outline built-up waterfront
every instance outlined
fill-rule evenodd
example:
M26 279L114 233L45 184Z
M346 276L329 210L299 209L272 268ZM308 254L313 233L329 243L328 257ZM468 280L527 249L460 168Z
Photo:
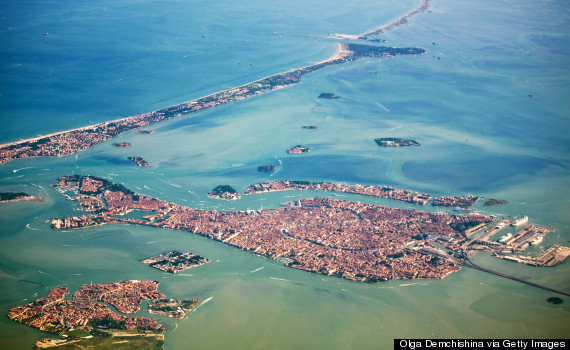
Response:
M236 211L223 211L195 209L144 196L89 176L60 177L57 189L64 192L76 188L76 195L80 208L98 207L96 213L63 219L55 218L50 222L53 229L79 228L106 223L132 223L188 231L270 258L283 261L287 266L311 272L336 276L351 280L368 282L395 279L422 278L442 278L455 271L472 252L482 250L472 243L485 244L485 251L520 252L527 248L530 241L549 232L547 228L531 225L503 244L487 240L509 224L510 220L503 220L487 228L496 218L473 213L465 214L428 213L326 198L314 198L284 203L284 209ZM138 220L118 217L131 210L142 210L155 212ZM335 189L333 184L300 182L300 188ZM275 190L294 188L298 183L285 181L269 185ZM257 187L246 188L247 193L263 192L258 183ZM350 189L347 184L335 190ZM390 193L402 193L402 191L390 189ZM92 206L93 202L105 204Z
M8 317L13 320L41 330L65 336L75 328L81 328L90 329L99 328L115 330L138 330L142 332L147 331L151 333L164 331L164 327L157 322L145 317L127 317L113 312L102 302L106 302L114 306L121 313L133 313L139 310L142 300L160 299L165 297L157 291L158 283L153 281L138 281L134 280L105 284L100 284L84 286L73 294L72 301L64 300L68 287L60 287L50 290L48 295L27 304L13 308L9 312Z

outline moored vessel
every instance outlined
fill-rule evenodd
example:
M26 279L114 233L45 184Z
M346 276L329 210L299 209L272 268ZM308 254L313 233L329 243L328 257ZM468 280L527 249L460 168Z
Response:
M513 236L512 233L507 233L506 235L502 236L499 240L500 243L504 243Z
M515 226L521 225L528 222L528 216L524 216L524 217L517 219L513 221L512 225Z

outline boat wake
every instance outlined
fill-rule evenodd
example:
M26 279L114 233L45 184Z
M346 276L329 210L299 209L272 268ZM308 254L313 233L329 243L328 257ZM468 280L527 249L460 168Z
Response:
M429 285L426 283L416 282L418 283L410 283L398 285L401 287L405 287L415 285Z
M197 310L199 308L213 299L213 296L212 296L208 298L203 301L195 307L193 311Z
M387 132L399 129L400 127L401 129L401 126L397 126L386 130L386 132Z
M30 226L29 222L27 225L26 223L26 228L28 228L28 229L37 231L41 229L39 229L30 227Z
M273 277L269 277L270 279L282 281L290 282L290 280L279 278Z
M383 109L388 112L390 112L390 109L389 109L379 102L376 102L377 105Z
M17 176L4 178L4 180L15 179L24 177L24 175L21 175Z
M33 169L35 167L23 167L25 168L15 169L14 168L13 173L16 173L23 170L29 169Z

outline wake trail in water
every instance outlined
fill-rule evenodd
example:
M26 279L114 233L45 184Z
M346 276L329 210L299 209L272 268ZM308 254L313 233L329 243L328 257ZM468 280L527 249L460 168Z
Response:
M280 278L273 277L269 277L270 279L282 281L291 282L291 280L284 279Z
M401 287L405 287L415 285L429 285L426 283L416 282L418 283L412 283L402 284L398 285Z
M376 102L376 104L386 111L388 112L392 111L389 109L379 102Z
M13 173L16 173L23 170L29 169L33 169L36 167L23 167L25 168L15 169L14 168Z

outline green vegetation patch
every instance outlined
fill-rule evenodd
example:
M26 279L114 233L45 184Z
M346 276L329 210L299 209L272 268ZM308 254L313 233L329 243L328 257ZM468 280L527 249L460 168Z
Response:
M15 199L19 197L24 197L29 195L23 192L0 192L0 201L14 200Z
M491 206L500 205L504 205L510 203L506 200L494 199L487 199L483 205L484 206Z

